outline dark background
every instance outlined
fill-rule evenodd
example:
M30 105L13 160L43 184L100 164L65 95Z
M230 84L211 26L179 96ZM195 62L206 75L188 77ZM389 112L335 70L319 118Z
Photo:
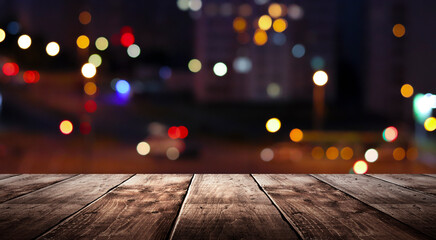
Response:
M0 72L0 173L103 172L207 172L352 173L354 162L365 159L365 152L372 147L378 151L378 161L368 164L368 173L413 173L436 172L436 151L435 132L424 130L423 121L415 118L413 102L418 94L428 94L430 113L425 118L434 116L436 85L436 33L432 27L436 22L436 2L429 0L408 1L342 0L266 1L214 1L210 0L178 1L47 1L18 0L0 2L0 27L7 35L0 45L0 64L17 63L20 72L12 76ZM268 8L275 3L281 4L281 16L287 23L287 29L279 34L272 29L266 31L269 40L260 47L254 40L258 18L269 13ZM141 51L137 58L130 58L120 40L124 26L129 26ZM91 54L99 54L103 62L92 79L83 78L81 68ZM186 126L189 132L185 139L171 139L166 131L172 126ZM311 78L317 70L325 71L330 79L324 87L316 87ZM398 129L398 138L392 142L385 142L381 133L390 125ZM274 117L281 120L281 129L271 134L265 128L266 121ZM52 58L46 54L45 47L51 41L57 42L62 50ZM24 33L32 38L31 46L24 50L19 48L16 41ZM25 71L38 71L40 78L37 83L26 83L23 78ZM218 61L226 64L228 71L222 78L214 74L213 67ZM120 94L114 85L121 79L131 84L128 94ZM79 35L88 35L91 44L83 50L77 47L76 40ZM304 136L301 142L290 141L289 135L293 128L302 129ZM59 127L63 120L71 120L74 130L69 134L62 134ZM99 36L109 40L109 48L99 52L94 43ZM146 141L151 147L146 157L137 153L137 143ZM200 60L202 67L198 73L189 71L188 64L194 58ZM89 96L83 91L86 82L95 82L98 92ZM405 83L414 87L414 94L410 97L403 97L400 89ZM246 21L246 28L238 33L233 26L237 17ZM397 38L392 32L396 23L405 26L405 34ZM91 21L83 25L78 19L83 10L91 13ZM344 159L340 153L344 146L354 150L351 159ZM97 104L97 111L89 113L84 104L91 100ZM245 72L235 67L241 59L252 67ZM295 45L305 46L303 56L295 55ZM316 98L323 104L323 114L316 111ZM13 21L20 26L16 34L11 27ZM321 156L314 154L315 147L323 148ZM405 154L395 157L395 149ZM327 150L340 152L336 157Z

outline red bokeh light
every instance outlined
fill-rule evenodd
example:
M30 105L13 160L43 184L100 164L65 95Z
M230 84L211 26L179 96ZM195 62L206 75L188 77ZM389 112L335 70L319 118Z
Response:
M13 76L18 74L19 70L19 68L17 64L15 63L5 63L3 66L2 70L5 75L8 76Z
M168 136L173 139L176 139L180 137L180 131L178 127L173 126L169 128L168 131Z
M26 71L25 73L24 71L23 78L25 82L30 84L31 83L37 83L39 81L40 77L39 73L36 71Z
M97 110L97 106L96 102L92 100L88 100L85 104L84 106L86 111L89 113L92 113L96 111Z
M188 135L188 129L184 126L180 126L178 127L180 134L179 138L183 139L187 137Z
M89 134L91 131L91 124L88 122L82 122L79 127L80 132L85 135Z
M173 139L177 139L178 138L182 139L186 138L188 134L188 129L184 126L175 127L177 126L173 126L168 129L168 136Z
M134 43L135 41L134 35L132 33L126 32L128 33L123 33L121 36L121 43L124 47L128 47Z

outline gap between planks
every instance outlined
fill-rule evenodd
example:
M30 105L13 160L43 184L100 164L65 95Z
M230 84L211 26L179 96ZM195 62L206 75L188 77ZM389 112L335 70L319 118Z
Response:
M335 177L335 174L331 175L325 174L312 174L310 175L329 185L369 206L390 216L402 223L409 226L433 239L435 236L432 225L430 224L431 220L429 219L431 215L434 215L434 212L430 212L429 215L420 215L419 211L414 211L410 209L402 210L398 207L391 207L395 205L406 205L411 204L426 208L431 208L430 206L434 207L431 201L430 202L421 202L420 201L411 203L405 202L401 203L399 202L391 204L378 203L377 201L384 201L383 198L386 198L386 194L382 194L381 196L377 196L376 192L370 192L374 195L365 195L361 196L357 193L347 188L348 185L344 185L341 183L331 179L327 179L330 177ZM435 199L435 195L426 194L403 187L377 178L371 178L369 176L361 175L356 175L356 178L360 178L360 181L370 180L371 179L375 184L378 180L379 184L386 184L394 186L398 189L394 190L388 189L394 194L399 197L407 197L407 200L414 197L417 199L417 195L423 195L426 197L422 200L431 199ZM417 193L412 195L407 195L407 191ZM399 189L403 189L406 193L397 190ZM405 216L403 211L408 212ZM343 178L340 180L343 181L347 179ZM379 199L375 202L370 202L377 199ZM388 205L386 209L384 205ZM367 197L371 196L371 198Z
M35 192L44 190L44 189L49 187L54 186L70 179L76 177L80 175L81 174L76 174L74 175L73 175L64 179L54 182L53 183L46 186L40 188L34 189L26 193L20 194L18 195L1 202L0 203L0 204L7 203L7 202L23 196L30 194ZM10 177L16 177L21 176L23 175L15 175L13 176ZM9 180L11 179L9 178L4 178ZM5 179L0 179L3 180Z
M297 233L296 236L297 234L298 239L302 240L303 239L303 235L301 231L299 229L293 222L288 220L285 213L265 190L256 179L253 175L254 174L250 174L251 178L252 178L259 188L267 197L270 201L273 206L277 209L280 214L282 218L290 227L293 231Z
M184 208L184 207L188 198L189 193L190 195L190 190L194 179L197 174L193 174L191 178L190 182L187 189L182 201L175 218L172 223L168 236L165 238L169 240L173 239L174 234L178 224L180 220L181 213Z
M367 174L365 175L376 179L385 182L396 185L397 186L411 190L419 193L426 194L431 196L435 196L436 195L436 191L435 193L426 191L421 189L420 190L418 186L408 186L404 184L398 183L394 181L387 179L383 178L380 176L376 174ZM425 176L431 178L429 179L434 179L430 177L430 176L422 174L421 176Z
M104 193L92 201L86 204L81 208L75 212L66 217L62 219L56 224L41 234L35 237L34 239L39 239L50 232L51 231L59 225L67 221L75 216L97 201L102 198L115 189L122 184L129 180L137 174L134 174L109 189Z

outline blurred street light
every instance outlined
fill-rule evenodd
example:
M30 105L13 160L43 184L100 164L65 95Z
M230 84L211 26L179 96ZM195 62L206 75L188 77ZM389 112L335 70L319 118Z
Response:
M316 71L313 76L313 81L315 85L313 91L314 116L313 122L315 128L320 129L322 128L324 116L325 114L325 91L324 86L328 81L328 77L327 72L319 70L321 71Z

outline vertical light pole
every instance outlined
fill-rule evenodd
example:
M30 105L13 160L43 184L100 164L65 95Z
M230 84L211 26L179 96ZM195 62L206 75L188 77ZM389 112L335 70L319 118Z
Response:
M328 76L326 72L320 70L320 71L315 72L313 76L313 81L315 85L313 91L313 107L314 111L313 120L313 124L315 129L321 129L323 126L325 111L325 89L324 85L328 82Z

